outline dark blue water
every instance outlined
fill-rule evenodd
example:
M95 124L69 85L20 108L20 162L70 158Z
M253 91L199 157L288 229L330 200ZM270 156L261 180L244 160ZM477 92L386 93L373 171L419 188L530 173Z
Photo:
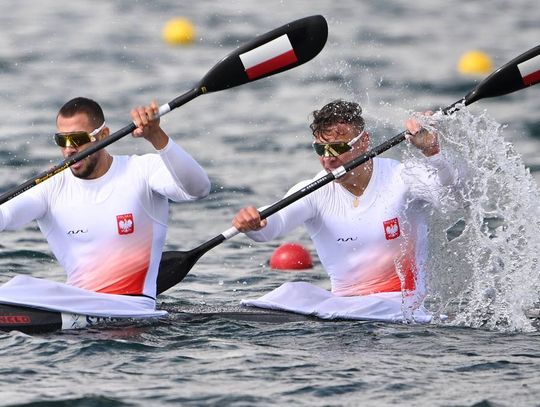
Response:
M306 273L282 273L268 269L268 258L281 241L255 245L240 235L205 254L183 282L161 297L161 306L171 311L171 318L158 323L34 336L13 332L0 334L0 404L7 406L259 405L354 406L359 405L538 406L540 362L539 334L522 308L534 305L540 291L537 268L537 181L540 168L540 88L531 88L512 95L477 102L455 120L443 121L445 146L465 159L477 182L467 191L468 213L447 211L434 217L434 248L430 278L432 308L450 313L451 321L427 326L303 320L280 323L219 319L185 320L182 311L235 308L242 298L254 298L287 281L302 279L326 288L330 285L315 255L315 268ZM163 128L201 162L213 180L212 196L201 202L172 206L167 249L188 250L226 230L235 211L245 204L266 205L280 198L289 187L319 170L309 146L308 113L335 98L355 99L362 104L375 145L400 132L410 112L447 106L463 97L481 78L458 75L455 67L461 54L475 48L488 53L496 68L539 43L538 6L534 0L457 2L327 1L202 1L187 3L168 1L75 2L46 0L39 2L7 2L0 19L3 30L0 39L0 101L3 117L0 133L0 191L19 184L59 160L59 153L52 141L56 111L68 99L81 95L96 98L103 106L112 131L129 123L129 109L155 98L162 104L187 91L219 60L243 42L290 21L312 14L323 14L329 22L329 41L320 55L308 64L253 84L197 98L162 119ZM0 236L0 283L20 273L61 281L64 277L35 224ZM198 33L190 47L172 47L161 40L161 28L176 15L190 18ZM113 153L143 153L151 150L145 143L127 137L108 148ZM304 231L298 230L286 238L313 249ZM385 155L410 158L411 153L401 145ZM473 222L477 215L487 219L486 230ZM449 243L441 231L451 228ZM503 215L506 227L497 229Z

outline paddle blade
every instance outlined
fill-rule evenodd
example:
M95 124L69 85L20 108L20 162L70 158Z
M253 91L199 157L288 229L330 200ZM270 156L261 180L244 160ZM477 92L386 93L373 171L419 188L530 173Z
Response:
M200 257L200 255L191 251L186 252L180 251L167 251L162 253L157 280L157 293L158 295L182 281Z
M163 252L159 267L157 282L157 296L182 281L199 259L208 251L222 243L227 239L224 234L220 234L189 251L171 251Z
M315 15L294 21L258 37L229 54L215 65L198 84L204 93L219 91L263 78L298 66L314 58L322 49L326 43L328 32L327 22L323 16Z
M482 81L477 87L467 94L464 100L466 106L480 99L505 95L536 84L540 82L540 45L535 47L515 58L494 72Z

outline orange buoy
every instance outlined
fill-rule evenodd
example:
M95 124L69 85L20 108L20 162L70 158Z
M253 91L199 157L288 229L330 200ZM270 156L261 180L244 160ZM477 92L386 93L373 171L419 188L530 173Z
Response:
M270 266L272 269L285 270L299 270L311 268L314 266L309 251L301 245L294 243L285 243L277 248L273 253L270 259Z

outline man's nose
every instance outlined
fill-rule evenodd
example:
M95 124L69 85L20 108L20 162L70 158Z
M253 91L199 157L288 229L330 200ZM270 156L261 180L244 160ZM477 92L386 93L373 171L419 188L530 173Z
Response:
M76 146L72 145L68 145L62 149L65 155L67 156L72 155L78 151Z

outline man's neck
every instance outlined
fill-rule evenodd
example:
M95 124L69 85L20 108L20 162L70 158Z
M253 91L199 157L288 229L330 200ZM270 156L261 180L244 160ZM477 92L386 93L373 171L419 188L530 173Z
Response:
M344 176L340 184L355 196L361 196L364 192L368 185L371 179L373 171L373 164L371 160L364 164L350 171L348 174Z
M104 151L99 163L92 175L91 179L96 179L101 177L106 174L111 167L113 160L113 158L108 152Z

